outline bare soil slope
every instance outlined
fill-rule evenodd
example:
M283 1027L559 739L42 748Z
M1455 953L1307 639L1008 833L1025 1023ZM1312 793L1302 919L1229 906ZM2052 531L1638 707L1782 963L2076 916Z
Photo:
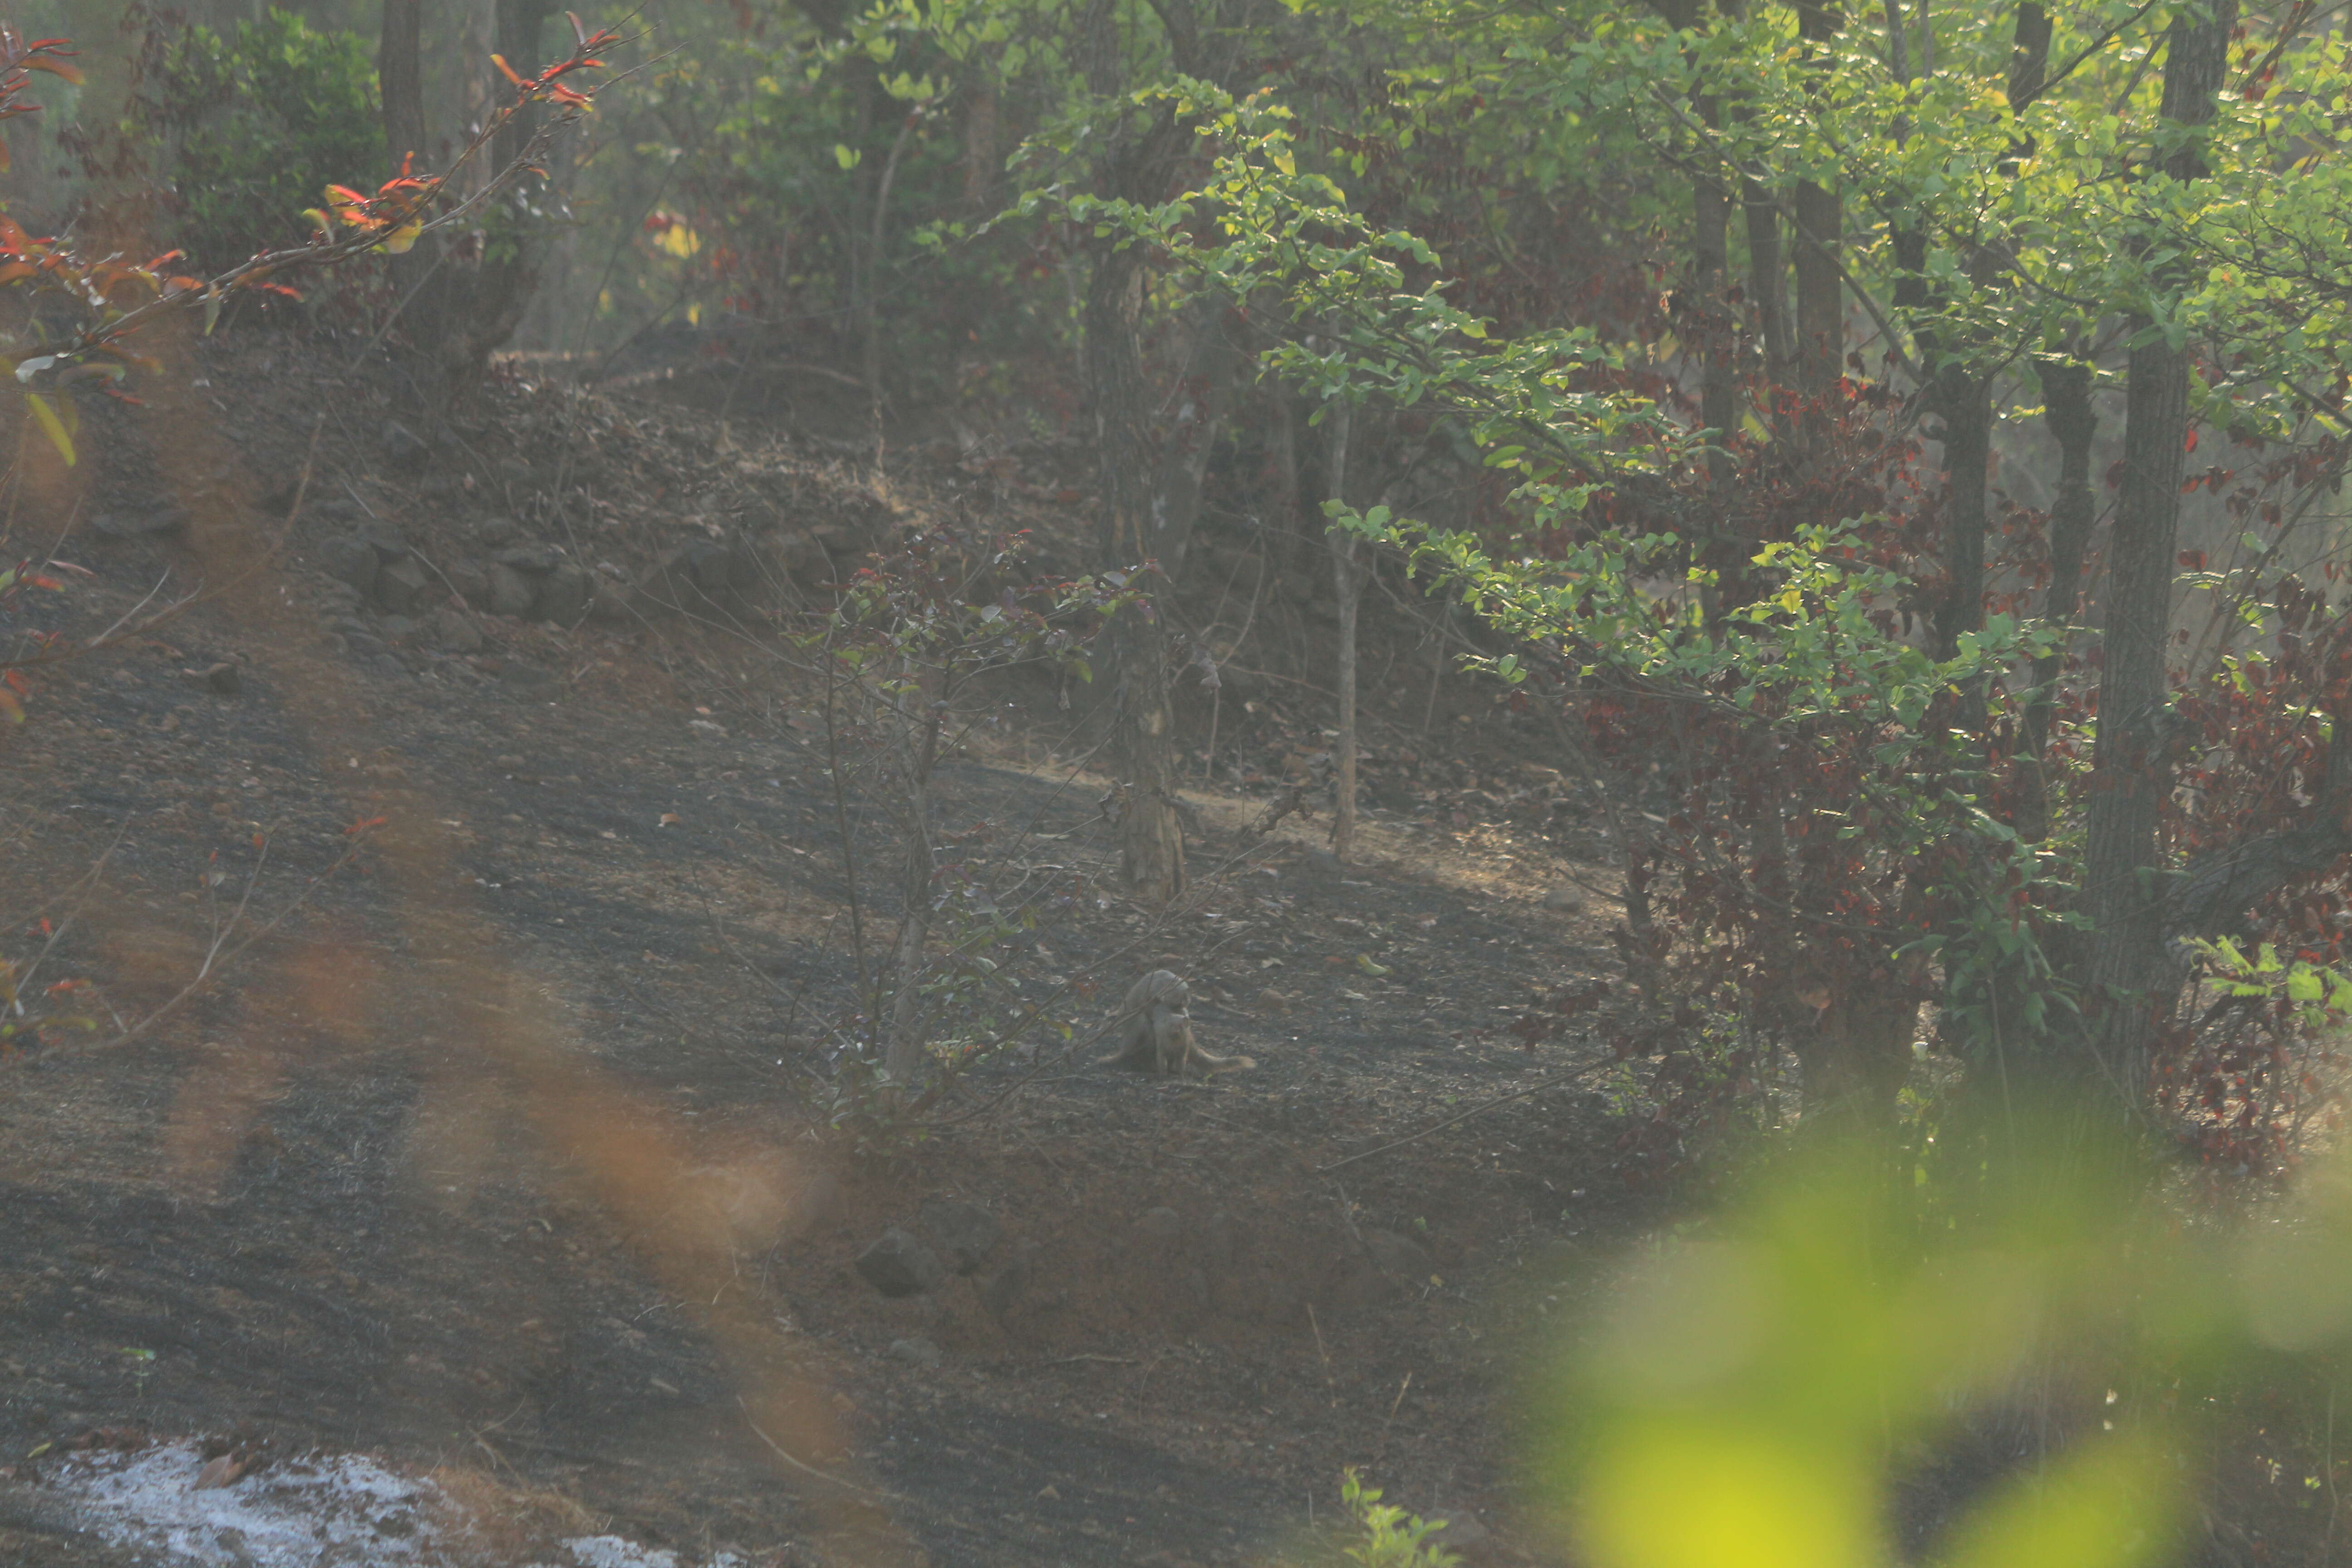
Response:
M30 721L0 741L8 952L35 992L70 978L101 1042L214 977L129 1043L27 1048L0 1076L0 1557L32 1562L205 1561L89 1533L66 1485L88 1457L192 1438L258 1477L315 1450L363 1453L438 1482L470 1509L477 1561L557 1561L554 1543L613 1532L692 1562L1257 1563L1330 1516L1348 1464L1498 1561L1523 1549L1509 1510L1514 1385L1578 1256L1645 1217L1610 1171L1600 1047L1522 1047L1501 1028L1528 994L1608 969L1599 913L1541 908L1589 825L1571 801L1542 797L1550 838L1515 826L1504 738L1454 724L1439 764L1395 745L1361 864L1328 864L1316 822L1248 840L1260 791L1202 789L1193 895L1163 915L1103 895L1066 910L1006 973L1031 995L1090 974L1109 988L1163 963L1192 976L1205 1042L1261 1064L1205 1086L1130 1079L1059 1045L977 1068L920 1140L877 1154L826 1129L828 1066L855 976L829 778L789 680L725 629L642 612L700 543L758 537L788 572L839 565L920 505L992 506L1037 525L1052 492L986 465L880 482L775 438L754 453L683 413L501 384L485 412L407 452L383 392L287 342L211 347L183 401L94 417L82 472L47 477L26 502L83 519L63 553L92 574L40 615L89 634L203 579L219 592L121 650L38 672ZM940 820L1103 889L1116 854L1051 692L1012 692L1002 740L951 768ZM857 1272L863 1250L944 1200L982 1206L1002 1229L968 1274L892 1301ZM466 577L520 550L583 571L605 608L573 628L467 607ZM1223 721L1278 779L1315 738L1272 700ZM331 575L355 536L426 580L396 611ZM1336 1165L1517 1090L1524 1097L1403 1146ZM261 554L305 470L304 503L277 554ZM556 569L519 554L510 573L542 593Z

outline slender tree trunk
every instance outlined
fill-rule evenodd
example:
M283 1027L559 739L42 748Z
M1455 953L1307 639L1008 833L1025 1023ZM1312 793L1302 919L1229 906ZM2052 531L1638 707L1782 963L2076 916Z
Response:
M2050 574L2041 617L2055 626L2077 621L2083 567L2095 507L2088 471L2097 420L2091 395L2093 369L2084 362L2051 359L2039 364L2047 424L2060 448L2060 473L2056 497L2048 518ZM2035 661L2032 692L2026 705L2021 749L2021 796L2016 826L2027 840L2039 842L2051 826L2045 752L2055 703L2055 684L2062 667L2062 656L2055 652Z
M985 60L974 60L967 66L963 124L963 201L975 216L985 216L995 208L994 194L1001 171L997 144L998 97L992 63Z
M1787 264L1781 241L1778 196L1770 188L1753 179L1742 177L1742 207L1749 256L1749 292L1754 303L1758 335L1765 352L1765 381L1774 391L1791 383L1795 351L1788 308ZM1780 423L1777 401L1774 409L1776 426Z
M426 154L420 53L422 0L383 0L378 58L379 88L386 140L388 170L393 176L400 174L405 158L413 154L422 163Z
M919 715L900 715L897 721L908 729L920 719L920 733L909 735L898 766L903 776L899 806L905 847L902 883L903 911L893 951L891 982L894 993L885 1068L895 1085L903 1089L914 1085L926 1065L927 1013L920 987L925 951L932 919L932 879L936 869L935 850L929 837L928 783L937 757L939 722L926 711Z
M1829 425L1828 400L1843 369L1844 336L1843 286L1839 265L1843 224L1843 197L1837 185L1800 181L1793 194L1792 212L1799 232L1795 248L1797 384L1807 401L1806 425L1810 445L1824 441ZM1799 5L1800 37L1811 44L1826 44L1833 40L1843 20L1835 0L1806 0Z
M1151 517L1153 459L1149 438L1139 335L1145 282L1140 258L1134 250L1104 250L1098 254L1085 310L1086 352L1096 420L1102 496L1097 559L1113 570L1136 568L1155 559ZM1162 904L1181 894L1186 884L1183 838L1170 795L1174 782L1172 722L1163 629L1155 604L1170 584L1143 578L1144 603L1114 616L1108 634L1115 673L1113 721L1126 795L1121 825L1123 879L1148 903Z
M1330 842L1333 854L1343 862L1351 855L1357 816L1357 707L1359 575L1356 535L1345 529L1331 525L1328 539L1338 609L1337 687L1338 699L1337 787ZM1330 435L1329 488L1332 500L1344 502L1352 422L1352 407L1343 400L1335 406Z
M2128 1108L2137 1110L2158 1017L2172 998L2156 994L2166 973L2158 830L2162 802L2171 784L2168 666L2178 522L2191 366L2187 350L2160 335L2129 353L2122 476L2109 553L2098 731L2088 816L2084 901L2093 927L2083 979L2095 1062ZM2213 0L2209 11L2182 10L2168 28L2161 116L2176 128L2202 128L2214 116L2237 0ZM2199 145L2189 140L2166 160L2166 173L2191 181L2206 174Z

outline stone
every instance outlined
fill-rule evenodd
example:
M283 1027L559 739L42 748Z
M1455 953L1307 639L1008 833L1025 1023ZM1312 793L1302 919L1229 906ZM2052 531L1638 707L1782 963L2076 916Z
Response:
M382 436L382 443L387 458L395 464L405 466L420 465L430 455L431 446L405 426L396 421L386 421Z
M947 1278L947 1271L935 1254L905 1230L894 1226L885 1231L856 1261L856 1271L886 1298L899 1299L931 1290Z
M927 1369L935 1369L942 1363L943 1352L936 1343L928 1339L919 1336L893 1341L887 1353L891 1360Z
M1306 852L1306 859L1308 866L1316 870L1335 875L1345 869L1339 857L1328 849L1310 847Z
M365 541L348 536L335 536L323 541L318 550L319 563L330 575L364 596L373 588L379 566L376 552Z
M406 615L388 614L381 617L378 626L379 634L388 640L404 639L413 635L417 630L417 622Z
M362 539L376 553L380 563L388 564L407 558L411 553L410 546L390 527L377 522L361 531Z
M1282 993L1271 987L1261 991L1256 999L1256 1005L1263 1011L1279 1013L1286 1011L1290 1005L1290 999Z
M468 558L453 562L446 573L449 586L466 604L478 609L488 609L490 605L490 581L488 568L480 561Z
M794 1240L805 1238L839 1212L842 1188L838 1178L830 1172L820 1172L803 1184L787 1202L782 1228L784 1238Z
M1023 1247L980 1288L979 1298L982 1310L1001 1325L1010 1318L1028 1292L1034 1271L1030 1247Z
M200 669L185 669L181 672L183 680L193 687L222 696L236 696L241 691L241 675L235 664L223 661Z
M1549 911L1559 913L1574 913L1581 911L1585 906L1585 899L1580 889L1570 885L1560 885L1548 892L1542 901L1542 907Z
M640 596L625 581L617 581L599 574L592 578L593 587L588 608L588 618L609 623L633 622L642 617L643 610L639 602Z
M781 533L774 542L773 552L785 574L803 587L817 588L831 581L835 575L831 557L821 543L806 532L795 530Z
M499 563L489 567L488 607L493 614L520 619L529 615L536 599L536 584L511 567Z
M184 531L192 521L191 514L175 501L162 500L140 503L99 515L92 523L99 532L113 538L132 539L161 537Z
M934 1199L924 1202L921 1212L923 1226L929 1237L960 1276L974 1273L1001 1241L1002 1224L982 1206L964 1201Z
M1173 1208L1157 1207L1144 1212L1136 1219L1133 1229L1139 1241L1163 1248L1172 1248L1182 1241L1183 1225L1181 1215Z
M839 523L825 523L811 531L814 542L831 556L851 555L864 552L873 547L869 536L862 531Z
M1423 1282L1434 1272L1434 1262L1428 1251L1411 1237L1391 1231L1370 1229L1362 1233L1366 1252L1374 1268L1390 1278L1419 1283Z
M553 570L562 559L553 546L545 544L526 544L498 550L492 558L496 563L527 574L543 574Z
M430 623L433 637L439 647L453 653L468 654L478 652L485 645L484 634L473 617L452 606L444 606L434 614Z
M473 532L478 542L485 548L494 548L504 544L517 536L521 531L514 519L503 516L488 516L477 521L473 526Z
M422 608L433 583L423 563L412 558L406 558L379 567L373 592L374 601L386 612L396 615L409 615Z
M1423 1518L1444 1521L1442 1527L1433 1531L1426 1539L1431 1544L1475 1558L1483 1555L1492 1543L1492 1532L1469 1511L1439 1508L1433 1510Z
M583 568L565 562L555 566L541 581L535 595L532 613L536 617L565 627L574 626L585 617L593 590L593 580Z
M560 685L559 678L550 671L518 660L507 659L499 667L499 679L502 685L520 695L535 698L553 698Z

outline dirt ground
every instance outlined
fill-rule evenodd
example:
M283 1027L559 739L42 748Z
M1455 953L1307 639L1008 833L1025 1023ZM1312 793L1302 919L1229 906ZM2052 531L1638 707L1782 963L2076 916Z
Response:
M354 604L325 574L337 537L388 531L444 578L473 541L559 548L618 582L761 509L856 545L910 502L835 456L625 398L590 404L513 381L403 469L386 389L258 335L209 350L184 398L92 415L80 468L31 486L19 514L80 518L59 554L88 572L15 621L92 634L205 583L217 593L121 649L34 672L26 721L0 740L7 951L30 998L59 981L92 1028L21 1048L0 1072L0 1562L249 1562L96 1509L97 1484L149 1457L237 1469L225 1495L345 1454L431 1483L444 1525L299 1561L908 1563L1259 1563L1327 1536L1349 1465L1486 1562L1550 1560L1517 1477L1531 1372L1597 1257L1658 1217L1612 1167L1608 1051L1579 1036L1526 1049L1506 1026L1531 994L1611 972L1606 900L1553 895L1573 878L1599 887L1602 810L1530 777L1504 718L1453 689L1427 740L1417 683L1378 744L1362 852L1331 863L1319 816L1254 841L1242 831L1316 736L1312 690L1238 679L1220 704L1219 778L1192 793L1194 889L1164 915L1097 892L1062 910L1005 973L1032 996L1089 975L1107 992L1162 963L1192 977L1203 1043L1260 1065L1198 1085L1132 1078L1057 1042L975 1067L921 1139L877 1153L826 1126L825 1082L856 969L823 740L764 654L690 620L592 619L574 630L478 614L474 639ZM986 829L1002 868L1051 864L1103 890L1117 853L1054 691L1007 689L1003 726L949 768L938 815L949 833ZM894 1301L856 1268L867 1246L946 1201L984 1207L1003 1231L967 1274ZM1029 526L1084 510L1062 478L947 455L922 493ZM303 506L276 555L257 557L307 462ZM885 842L873 803L854 801L853 841ZM1454 1114L1520 1097L1392 1149Z

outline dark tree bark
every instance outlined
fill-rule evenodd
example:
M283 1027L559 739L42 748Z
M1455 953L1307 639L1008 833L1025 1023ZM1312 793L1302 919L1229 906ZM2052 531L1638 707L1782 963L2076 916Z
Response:
M1333 527L1328 539L1339 619L1337 657L1338 737L1335 751L1337 778L1330 845L1335 857L1344 862L1351 856L1357 818L1358 610L1365 574L1357 559L1357 539L1353 533ZM1332 500L1345 501L1354 413L1344 401L1336 405L1330 419L1329 487Z
M1121 826L1123 879L1148 903L1165 903L1186 887L1184 847L1173 794L1177 774L1164 614L1196 520L1209 452L1217 436L1234 363L1219 321L1204 312L1194 316L1181 412L1164 437L1155 428L1140 342L1146 275L1139 249L1098 246L1082 319L1087 378L1095 413L1102 510L1097 531L1097 563L1112 572L1156 562L1160 573L1142 581L1145 604L1114 617L1108 635L1113 675L1111 724L1124 790ZM1155 199L1194 138L1163 106L1138 133L1109 150L1099 166L1098 188L1138 202ZM1188 0L1151 0L1178 72L1204 78L1213 74L1202 54L1200 21ZM1108 14L1097 7L1090 25L1096 40L1087 51L1089 79L1100 92L1115 87L1117 33L1103 26Z
M422 159L426 148L421 68L421 0L383 0L378 58L379 88L387 148L389 174L400 174L405 158L414 153Z
M1137 567L1158 557L1150 511L1152 461L1139 336L1145 279L1140 257L1132 247L1098 254L1083 317L1087 378L1094 408L1102 496L1097 559L1113 571ZM1156 604L1171 582L1144 583L1145 603L1114 616L1108 634L1114 680L1112 721L1126 794L1121 820L1123 877L1149 903L1163 903L1182 891L1186 881L1182 833L1169 793L1174 780L1172 727L1163 627Z
M2060 472L2056 497L2048 518L2050 576L2041 614L2042 620L2059 626L2074 624L2078 616L2083 568L2095 508L2090 479L2091 448L2097 424L2092 395L2093 366L2079 361L2052 359L2039 365L2045 405L2045 421L2060 447ZM2055 683L2062 666L2062 656L2055 652L2035 661L2032 692L2026 705L2021 755L2021 795L2016 826L2030 842L2042 839L2050 828L2045 751L2055 702Z
M1822 435L1827 427L1826 401L1842 372L1843 358L1843 299L1839 260L1843 226L1843 195L1837 186L1803 180L1793 192L1792 215L1799 232L1794 254L1796 283L1796 383L1809 402L1808 426L1815 438ZM1800 37L1810 43L1825 45L1834 39L1843 20L1836 0L1808 0L1798 6Z
M2122 477L2111 543L2097 739L2088 817L2084 902L2093 928L2082 973L2093 1060L2130 1107L2137 1108L2158 1016L2172 1001L2161 984L2168 969L2164 946L2165 897L2157 836L2161 803L2171 783L2168 665L2179 498L2189 421L2189 355L2160 336L2129 352ZM2210 10L2178 13L2168 29L2161 117L2175 129L2200 128L2213 118L2237 9L2236 0L2213 0ZM2198 142L2189 138L2165 160L2165 174L2192 181L2206 174Z

